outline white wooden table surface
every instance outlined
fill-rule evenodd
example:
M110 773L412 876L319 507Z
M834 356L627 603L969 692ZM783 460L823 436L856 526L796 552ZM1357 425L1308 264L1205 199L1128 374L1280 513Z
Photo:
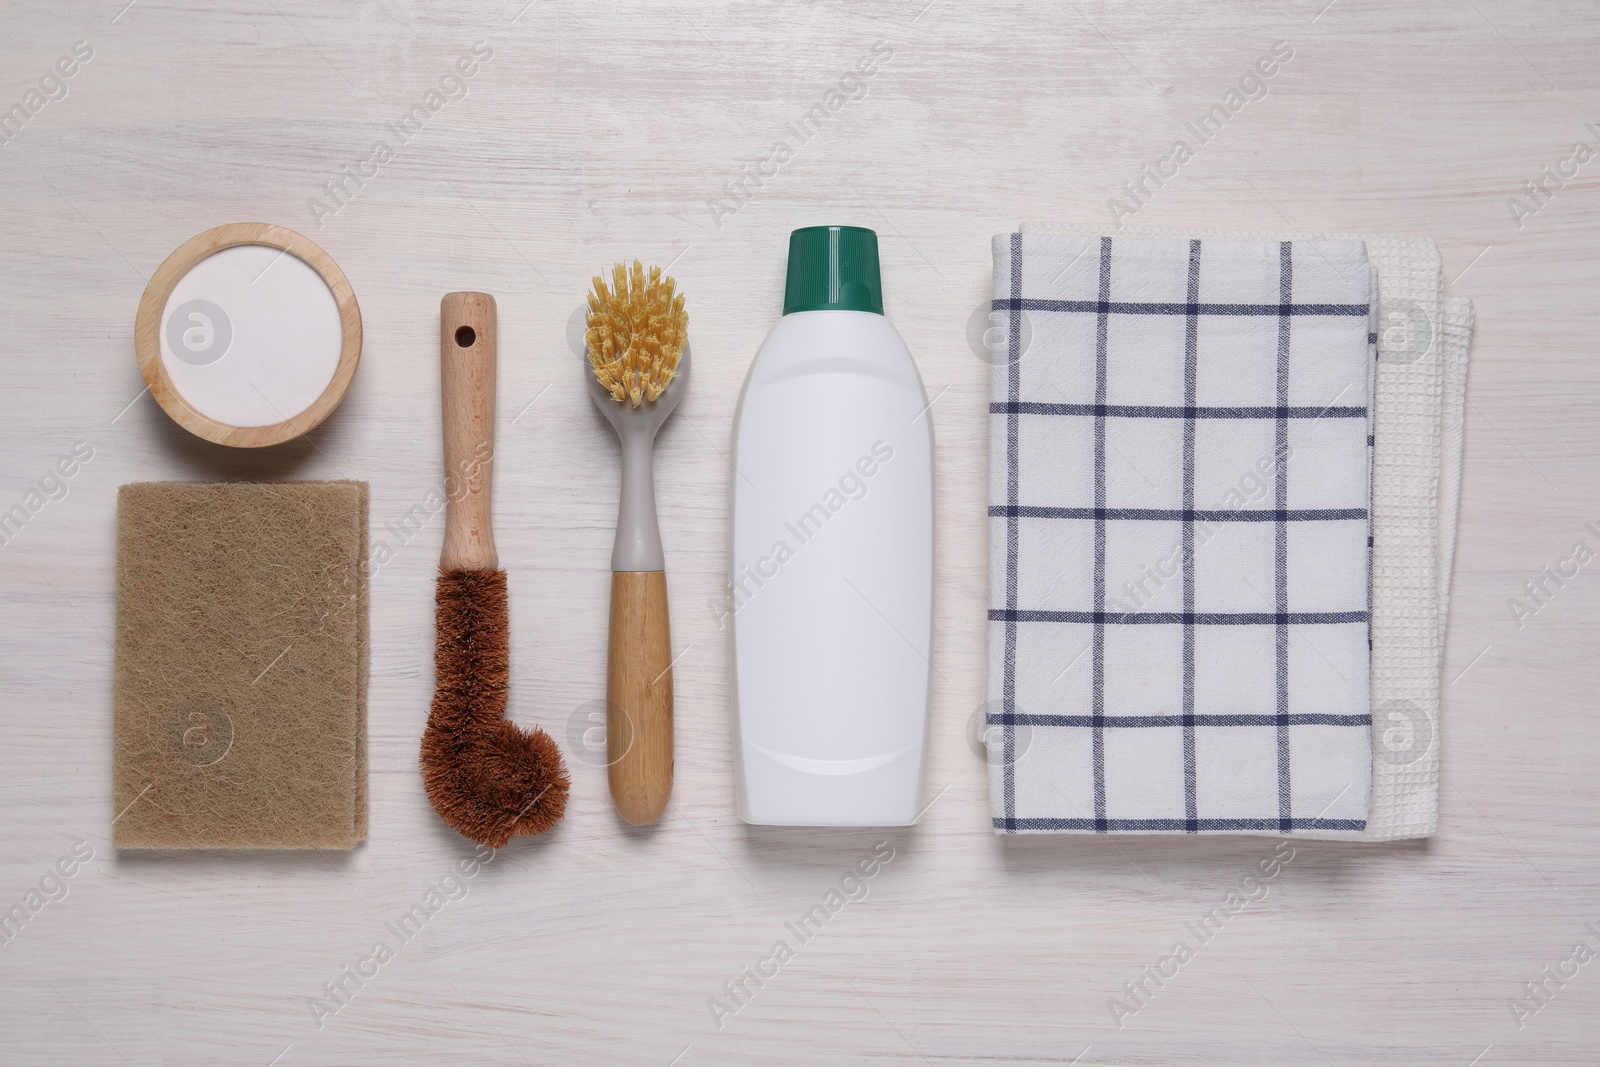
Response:
M1600 549L1597 160L1552 181L1576 141L1600 142L1600 5L1502 0L1179 3L557 4L544 0L355 3L11 0L0 11L0 110L20 104L80 41L92 51L0 148L0 509L19 502L80 441L94 457L0 549L0 908L19 903L74 846L93 855L0 951L0 1063L92 1065L1048 1063L1406 1064L1595 1063L1600 1032L1600 962L1573 961L1577 942L1599 949L1597 563L1587 564L1518 625L1508 602L1581 541ZM1294 59L1137 212L1137 224L1414 233L1437 237L1454 290L1477 301L1462 513L1445 679L1441 832L1430 843L1298 845L1280 875L1119 1028L1107 1005L1270 853L1271 840L997 839L988 828L985 769L965 733L983 694L986 581L986 376L966 331L990 284L989 236L1026 220L1109 221L1107 202L1282 40ZM372 585L371 839L354 853L116 855L109 844L114 492L135 479L369 479L376 538L440 481L436 314L441 293L472 287L498 296L502 347L497 522L513 600L514 715L562 741L601 691L617 448L583 393L568 321L592 273L633 256L671 266L688 295L696 357L687 404L658 442L659 496L671 578L679 723L675 802L655 830L627 831L612 815L601 766L570 746L575 781L568 819L546 838L508 847L341 1007L320 1020L309 1005L471 849L432 815L415 764L432 684L432 586L441 522L403 543ZM880 232L888 311L915 353L935 404L939 500L937 651L928 815L915 830L830 832L746 828L733 810L727 650L713 607L726 554L729 420L748 361L779 313L787 231L815 223L860 223ZM367 326L364 360L345 405L308 438L265 454L232 453L188 437L141 392L131 328L144 282L169 251L200 229L240 219L281 223L313 236L355 285ZM708 1005L882 841L894 859L735 1014L716 1020ZM493 54L344 204L323 189L356 167L479 41ZM803 144L788 126L840 86L850 97ZM770 173L735 200L726 187L758 162ZM1507 201L1541 179L1546 191L1517 219ZM1512 1012L1527 982L1545 982L1538 1012ZM875 74L842 80L878 48Z

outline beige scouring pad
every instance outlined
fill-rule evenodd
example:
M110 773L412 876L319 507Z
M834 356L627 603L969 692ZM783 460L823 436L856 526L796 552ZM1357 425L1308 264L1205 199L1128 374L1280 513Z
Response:
M367 485L358 481L257 484L143 483L121 486L118 502L116 636L114 683L114 842L117 848L200 848L351 849L366 835Z

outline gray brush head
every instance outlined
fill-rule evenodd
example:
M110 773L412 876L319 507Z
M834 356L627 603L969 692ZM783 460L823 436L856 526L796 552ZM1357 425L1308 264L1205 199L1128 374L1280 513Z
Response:
M622 455L622 468L618 520L612 560L613 571L657 571L666 569L655 508L652 462L653 441L662 424L681 402L687 386L691 361L690 345L686 342L672 378L656 401L646 401L636 408L628 400L617 401L597 378L586 351L582 364L590 397L618 434Z

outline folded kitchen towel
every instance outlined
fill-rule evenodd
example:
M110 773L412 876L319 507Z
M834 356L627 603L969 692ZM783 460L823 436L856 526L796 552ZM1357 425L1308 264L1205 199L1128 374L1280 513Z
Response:
M995 238L995 303L1005 351L996 353L992 411L991 729L993 822L998 832L1353 833L1364 829L1372 780L1369 632L1370 397L1375 359L1374 277L1361 241L1174 240L1019 233Z
M1372 662L1374 785L1364 830L1301 830L1298 837L1382 840L1429 837L1438 826L1441 675L1461 475L1466 376L1473 322L1471 300L1445 296L1440 252L1432 239L1391 235L1309 234L1301 238L1362 241L1378 277L1378 362L1374 393ZM1119 235L1179 239L1281 241L1290 237L1270 233L1129 227ZM1023 225L1028 233L1099 237L1099 227L1048 223Z

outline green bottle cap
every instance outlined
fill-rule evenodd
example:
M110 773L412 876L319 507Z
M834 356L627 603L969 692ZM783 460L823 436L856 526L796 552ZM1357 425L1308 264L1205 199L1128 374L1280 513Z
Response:
M883 314L877 235L873 230L850 226L817 226L797 229L791 233L783 314L817 310L851 310Z

